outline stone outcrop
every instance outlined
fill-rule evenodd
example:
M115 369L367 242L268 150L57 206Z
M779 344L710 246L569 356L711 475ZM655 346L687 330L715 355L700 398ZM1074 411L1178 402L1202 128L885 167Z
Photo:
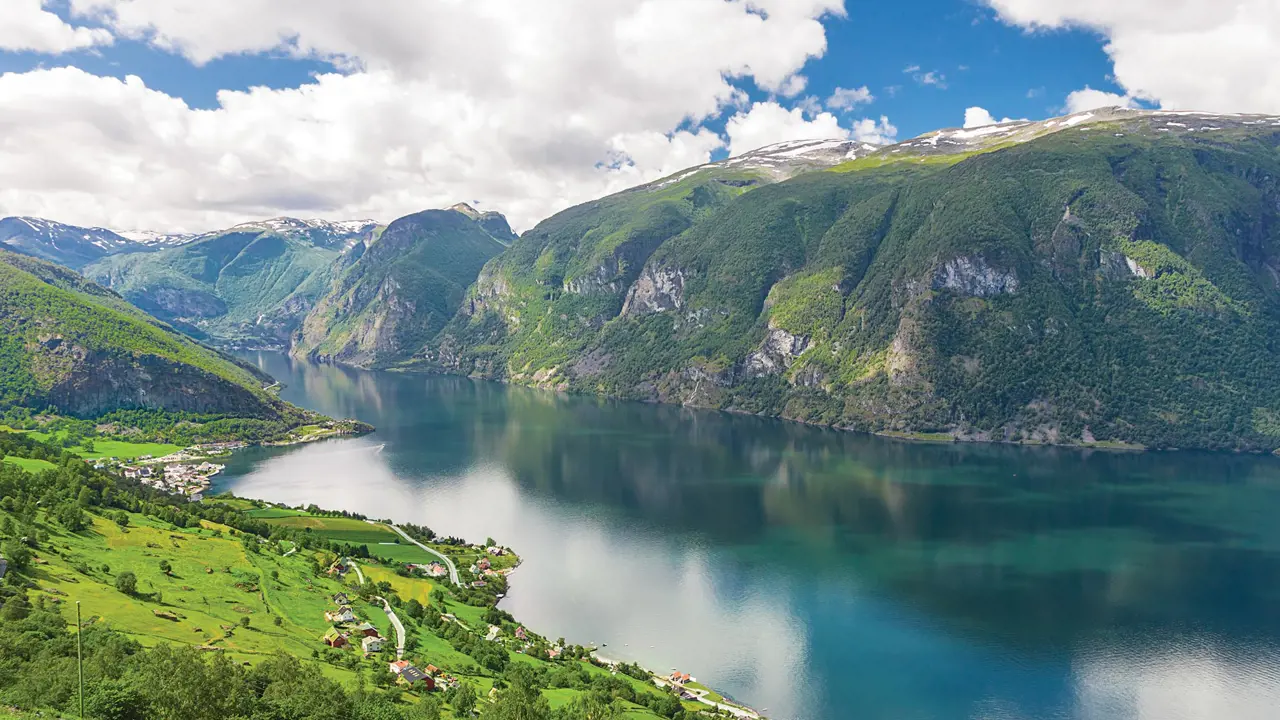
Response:
M796 359L810 347L813 341L807 336L793 334L780 328L770 327L766 336L759 349L749 355L744 362L743 374L748 379L770 375L782 374L792 366Z
M678 268L661 266L651 264L646 266L635 283L628 292L622 311L622 316L639 316L684 308L684 287L686 279L683 271Z
M989 297L1009 293L1015 293L1019 287L1019 280L1012 272L995 269L981 256L959 256L948 261L935 270L932 285L935 290L950 290L959 294L974 297Z

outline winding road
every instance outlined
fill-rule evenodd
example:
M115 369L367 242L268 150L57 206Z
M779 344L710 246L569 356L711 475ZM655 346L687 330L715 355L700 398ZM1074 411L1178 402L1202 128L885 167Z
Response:
M383 603L385 612L395 629L397 634L397 645L396 650L398 659L402 659L405 648L405 630L400 620L391 608L388 602L383 598L379 596L374 596Z
M381 601L384 607L384 611L394 627L397 634L397 645L396 650L398 659L402 659L405 649L405 631L402 623L391 607L386 599L380 596L374 596L376 600ZM359 565L350 558L344 558L347 565L355 571L362 585L367 582L365 577L360 569Z
M457 569L452 560L439 552L427 546L411 537L401 529L394 525L384 523L385 526L391 529L410 542L432 555L440 559L446 566L449 572L451 581L457 586L461 586Z

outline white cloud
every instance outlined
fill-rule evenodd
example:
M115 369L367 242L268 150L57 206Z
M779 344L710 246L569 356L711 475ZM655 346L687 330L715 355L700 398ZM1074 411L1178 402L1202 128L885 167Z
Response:
M883 145L895 142L897 138L898 128L890 123L886 116L881 116L879 121L869 118L864 118L857 121L852 130L852 136L857 140L878 145Z
M800 94L806 89L808 82L807 77L798 74L792 76L785 81L779 89L778 94L784 97L794 97Z
M827 107L839 110L849 110L860 104L871 103L875 98L866 86L858 88L847 89L842 87L837 87L825 103Z
M3 20L0 24L0 50L17 51L57 54L98 45L110 44L114 39L108 30L101 28L75 27L63 21L58 15L43 8L41 0L4 0Z
M839 121L834 115L824 112L809 120L801 108L786 109L775 102L755 102L748 112L739 112L729 119L726 125L726 132L729 138L729 154L735 156L767 145L794 140L843 139L850 137L850 131L840 126Z
M1068 95L1065 106L1065 111L1070 114L1108 107L1137 107L1136 101L1132 97L1094 89L1087 86L1083 89L1074 91Z
M0 75L0 212L48 215L68 222L199 230L269 214L389 218L465 198L504 212L522 229L561 208L705 161L725 140L702 128L707 120L747 106L740 79L777 93L795 89L805 62L826 52L825 16L843 13L843 0L524 0L371 0L357 5L335 0L70 0L74 17L104 24L116 33L173 50L198 63L233 54L271 51L330 60L343 68L295 89L220 92L216 108L198 111L134 78L123 81L66 68Z
M1018 122L1019 120L1007 117L998 120L987 110L981 107L974 107L966 108L963 128L972 128L1012 122Z
M1123 97L1154 101L1165 108L1227 112L1280 112L1280 5L1273 0L1124 0L985 0L1005 22L1032 29L1085 28L1102 33L1108 39L1104 48L1114 63L1114 79L1126 91Z
M946 75L935 70L926 72L922 72L921 65L913 64L908 66L903 70L904 74L910 75L917 84L924 86L931 86L941 90L949 89Z

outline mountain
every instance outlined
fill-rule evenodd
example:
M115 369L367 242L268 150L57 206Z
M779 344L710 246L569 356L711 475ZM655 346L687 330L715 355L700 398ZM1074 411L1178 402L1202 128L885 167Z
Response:
M272 381L258 371L200 345L128 304L123 298L69 270L38 259L0 250L0 381L0 409L21 406L92 418L119 409L150 409L207 414L211 413L263 420L278 420L290 409L261 388Z
M412 366L562 389L779 416L851 429L974 440L1262 450L1280 445L1280 118L1113 109L1047 120L938 131L880 150L832 141L787 146L686 171L670 178L566 210L528 231L485 267L449 325L418 352Z
M395 220L377 238L357 243L346 251L335 266L333 284L306 316L292 352L297 354L365 366L400 360L424 346L454 315L485 263L500 253L515 237L504 217L496 213L479 213L464 204L445 210L430 210Z
M372 221L337 222L279 218L243 224L222 231L201 235L179 245L143 254L109 256L82 268L85 276L120 293L135 305L197 337L238 345L283 347L314 303L328 287L331 267L343 251L376 235L379 226Z
M170 247L184 244L200 236L194 233L166 233L144 230L135 230L133 231L122 231L117 234L128 240L151 247Z
M17 252L75 269L79 269L90 263L110 255L145 252L150 250L147 244L137 242L105 228L85 228L32 217L8 217L0 220L0 243Z

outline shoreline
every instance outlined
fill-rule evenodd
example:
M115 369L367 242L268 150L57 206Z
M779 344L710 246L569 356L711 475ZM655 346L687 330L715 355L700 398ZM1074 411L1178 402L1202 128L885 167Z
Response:
M821 423L785 416L690 404L628 398L604 393L583 392L545 387L533 384L458 372L436 367L407 366L365 367L328 359L300 358L286 351L284 355L292 361L370 372L385 372L406 375L421 375L466 378L470 380L541 391L572 397L605 399L616 402L690 409L793 423L820 429L919 444L962 444L980 446L984 445L1029 448L1042 448L1129 453L1152 453L1197 452L1237 455L1280 456L1280 448L1255 450L1167 447L1154 447L1122 441L1068 442L1050 442L1030 439L1014 440L983 438L956 432L934 433L885 430L867 430L834 424Z

